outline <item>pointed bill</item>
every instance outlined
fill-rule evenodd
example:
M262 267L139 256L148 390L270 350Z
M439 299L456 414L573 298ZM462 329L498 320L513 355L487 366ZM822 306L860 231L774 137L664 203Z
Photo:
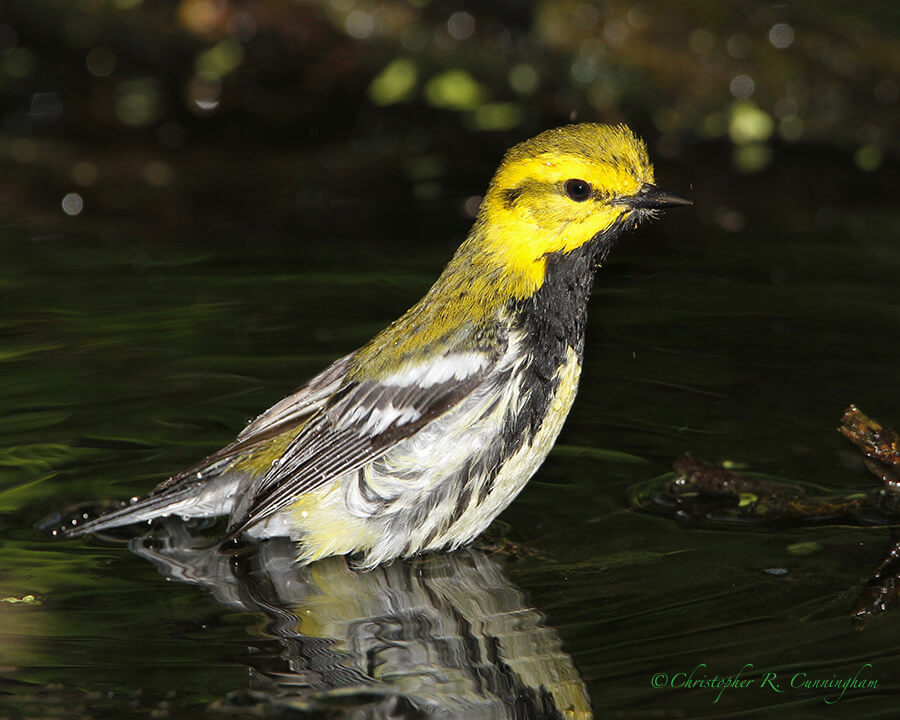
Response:
M635 209L662 209L672 207L693 205L692 201L680 195L663 190L655 185L646 182L636 194L615 199L613 204L626 205Z

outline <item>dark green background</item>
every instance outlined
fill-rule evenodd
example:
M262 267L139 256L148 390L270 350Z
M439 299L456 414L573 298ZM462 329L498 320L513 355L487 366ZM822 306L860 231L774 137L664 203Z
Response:
M888 424L900 427L900 313L897 184L897 3L758 2L380 2L11 0L0 15L0 599L36 594L40 605L0 604L0 717L146 716L150 710L188 718L246 684L246 646L267 636L256 615L227 608L202 589L169 582L119 544L96 539L55 541L39 523L71 516L84 501L129 498L230 440L247 420L333 359L358 346L420 297L466 233L474 206L508 145L571 119L628 123L647 139L660 184L696 202L627 237L597 278L579 397L554 453L496 529L542 554L505 563L506 574L544 616L587 686L597 717L893 717L898 700L898 620L889 613L858 632L848 618L858 593L889 544L887 529L833 526L775 530L708 525L689 529L628 507L629 489L666 473L683 451L839 493L876 487L853 448L833 430L851 401ZM852 675L866 661L880 686L826 706L822 692L729 690L716 705L712 690L653 690L652 674L688 672L700 663L725 676L752 662L757 680L763 672ZM372 90L398 57L410 83L392 96ZM778 49L769 34L780 23L792 27L793 43ZM61 208L69 192L84 202L77 216Z

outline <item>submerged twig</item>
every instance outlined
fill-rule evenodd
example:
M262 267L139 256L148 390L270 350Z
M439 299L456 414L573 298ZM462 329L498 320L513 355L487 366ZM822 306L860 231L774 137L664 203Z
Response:
M872 514L881 514L878 493L863 495L856 493L844 496L828 496L814 495L802 487L779 481L749 477L735 471L712 464L685 454L674 463L675 478L663 497L676 504L680 520L694 520L704 518L755 520L773 524L817 524L841 522L862 522L861 517Z
M675 477L663 487L643 492L635 501L639 506L673 509L677 520L684 521L707 520L758 522L774 525L847 524L861 526L900 526L900 435L851 405L844 413L838 430L862 451L865 465L881 482L882 486L869 492L829 496L815 493L797 484L749 476L695 458L686 453L674 463ZM852 612L853 617L863 625L892 608L900 599L900 539L895 531L892 535L890 548L867 582Z
M888 612L897 602L900 597L900 543L895 533L891 535L893 544L866 584L857 601L851 615L863 626L879 615Z
M850 405L844 413L838 431L856 445L867 458L866 467L883 481L886 491L896 493L900 492L900 435L888 427L884 427L877 421L865 415L855 405Z
M851 404L844 412L839 429L841 433L855 444L869 457L883 463L892 465L900 469L900 436L891 428L882 426L879 422L867 416L855 406Z

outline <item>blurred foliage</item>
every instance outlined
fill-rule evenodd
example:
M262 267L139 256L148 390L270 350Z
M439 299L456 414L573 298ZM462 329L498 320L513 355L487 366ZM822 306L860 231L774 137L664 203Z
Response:
M367 155L422 154L449 145L454 134L502 131L514 140L571 119L628 121L652 139L657 157L675 159L687 145L720 140L733 146L732 163L741 172L756 172L768 166L779 146L793 142L833 147L847 153L860 171L877 170L897 149L895 128L898 98L900 6L891 2L858 4L817 1L768 4L703 0L688 3L555 0L468 3L431 0L9 0L0 14L0 164L10 170L0 182L0 211L18 217L24 205L47 209L47 194L69 216L83 212L85 190L105 183L104 206L115 211L122 182L131 198L137 188L167 188L191 172L209 172L215 160L198 158L199 148L216 146L219 153L270 147L287 149L345 143L349 137L377 142L348 148L342 159L328 158L323 164L365 165Z
M900 12L895 3L846 4L822 2L782 3L772 6L751 2L586 2L579 0L474 3L464 11L457 2L396 0L182 0L177 3L136 0L14 0L8 3L0 36L5 130L9 137L26 137L56 124L96 136L121 125L150 126L168 120L187 122L186 114L263 121L285 127L321 112L335 117L334 100L360 105L360 90L370 85L372 101L382 105L405 100L470 112L486 102L515 102L531 113L630 118L636 113L649 116L662 135L712 137L726 134L735 100L751 103L772 120L772 128L782 139L891 147L900 58L895 48ZM355 113L347 111L344 122L353 123Z

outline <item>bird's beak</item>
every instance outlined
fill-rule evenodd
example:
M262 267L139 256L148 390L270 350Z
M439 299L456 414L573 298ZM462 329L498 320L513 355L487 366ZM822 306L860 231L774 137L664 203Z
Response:
M626 205L631 208L652 210L672 207L692 205L692 201L682 196L665 191L650 183L644 183L636 194L615 199L612 204Z

